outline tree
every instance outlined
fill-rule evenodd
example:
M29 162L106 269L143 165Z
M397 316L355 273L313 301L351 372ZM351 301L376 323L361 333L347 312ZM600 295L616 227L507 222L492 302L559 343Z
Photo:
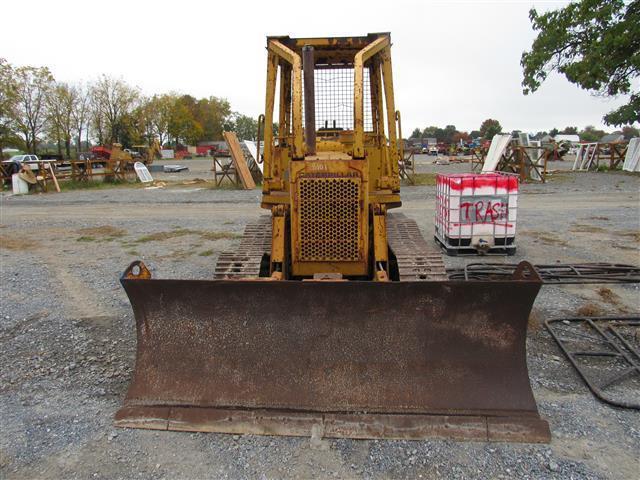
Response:
M578 128L576 127L566 127L559 133L562 134L573 135L577 135L578 133Z
M493 136L502 132L502 128L498 120L492 119L488 119L483 121L480 127L479 132L483 139L488 140L492 140Z
M560 133L558 128L552 128L548 133L551 137L555 137L556 136ZM542 136L546 135L546 133L543 135Z
M257 120L251 117L237 113L233 114L232 130L236 132L237 135L240 140L250 140L255 141L257 137L257 132L258 124Z
M479 130L474 130L470 132L470 136L474 139L481 137L481 134Z
M102 142L106 141L111 142L121 142L124 129L123 118L131 113L135 107L139 98L139 91L120 79L116 79L103 75L91 86L92 103L94 110L94 119Z
M419 128L415 128L412 133L410 137L411 138L421 138L422 134L421 130Z
M222 140L222 134L226 125L231 123L231 108L229 103L226 99L212 96L207 99L203 98L196 103L194 113L195 120L202 126L202 139L211 140Z
M55 139L58 145L58 153L61 154L61 142L64 143L66 158L70 158L71 153L71 142L73 135L75 124L73 114L77 101L76 97L77 91L66 83L57 83L52 89L47 97L48 117L51 130L54 132Z
M175 102L172 109L168 129L169 134L172 136L176 143L193 144L197 143L202 137L204 131L201 124L194 119L194 112L195 99L188 95L184 95Z
M604 122L609 125L632 124L640 119L640 93L633 91L632 82L640 76L640 2L619 0L579 0L559 9L540 14L534 9L530 9L529 16L534 30L539 32L529 51L522 54L521 61L524 78L522 83L525 94L535 92L552 71L557 71L579 87L610 98L622 94L630 94L629 102L604 116Z
M441 140L442 141L446 143L452 143L456 140L454 140L454 136L457 132L456 126L452 125L447 125L443 130L442 128L442 132L440 136Z
M38 137L44 130L47 118L47 97L51 91L54 79L47 67L37 67L25 66L14 69L16 85L15 96L16 103L11 115L14 125L23 137L26 149L33 154L37 154Z
M0 159L2 159L2 148L14 139L11 123L13 118L17 99L16 95L17 89L15 73L12 67L4 58L0 58Z
M586 142L596 142L600 140L605 134L605 132L601 130L597 130L595 127L590 125L591 126L586 126L584 130L579 133L580 140Z
M623 133L625 139L628 140L635 137L640 137L640 130L631 126L626 126L622 128L622 135Z
M146 112L149 121L152 127L153 136L158 139L161 146L169 140L169 126L173 109L178 97L177 94L169 93L171 94L155 95L147 101Z
M84 131L86 135L87 148L89 140L88 138L90 111L90 94L89 89L82 85L79 84L71 87L74 93L73 93L75 100L72 111L73 126L74 134L76 141L76 152L79 153L82 149L82 135Z
M470 136L467 132L455 132L452 136L452 143L460 143L462 140L462 143L467 143L471 141L471 137Z
M438 140L440 140L443 130L440 128L435 126L431 126L425 128L422 133L422 138L435 138Z

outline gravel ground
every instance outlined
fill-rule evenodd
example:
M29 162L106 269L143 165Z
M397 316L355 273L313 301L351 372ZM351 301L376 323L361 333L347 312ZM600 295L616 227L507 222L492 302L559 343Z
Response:
M638 478L640 451L640 413L612 408L597 401L577 377L540 323L548 318L571 315L586 304L606 314L640 311L639 286L611 286L614 295L602 296L597 285L544 287L534 307L527 346L531 381L541 414L550 421L553 439L550 445L519 445L437 441L371 441L329 440L318 444L303 438L239 436L114 429L112 419L124 396L134 363L135 329L129 304L117 277L133 259L142 258L159 278L210 278L217 255L234 244L245 223L264 213L258 206L259 191L216 190L203 183L179 184L194 178L211 178L210 162L203 160L184 161L191 171L178 174L153 174L159 179L174 182L168 188L151 190L129 187L16 197L4 193L0 199L0 299L0 418L0 477L5 478L454 478ZM525 258L535 263L600 261L639 264L640 235L640 176L619 173L559 173L547 185L524 185L520 197L516 257L492 257L491 261L510 262ZM403 187L403 212L416 219L428 240L433 232L434 186ZM418 172L468 170L466 163L436 167L428 157L418 157ZM447 258L448 266L477 261L477 257Z

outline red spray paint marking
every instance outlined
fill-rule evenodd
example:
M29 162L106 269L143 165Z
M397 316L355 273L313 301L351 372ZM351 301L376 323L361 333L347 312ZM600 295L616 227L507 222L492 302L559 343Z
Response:
M510 228L514 226L513 224L507 223L482 222L474 222L474 224L479 225L492 225L496 227L505 227ZM464 226L468 226L471 224L469 223L464 223L453 222L449 223L450 228L456 226L454 227Z
M462 173L458 174L437 174L437 184L447 186L452 190L457 191L461 191L465 189L469 189L474 190L480 188L485 188L490 187L496 189L504 189L510 193L516 193L518 190L518 177L509 175L499 174L482 174Z
M467 223L493 223L497 220L506 220L508 217L508 204L498 199L494 200L489 199L487 200L478 200L474 202L464 202L460 204L461 216L461 220Z

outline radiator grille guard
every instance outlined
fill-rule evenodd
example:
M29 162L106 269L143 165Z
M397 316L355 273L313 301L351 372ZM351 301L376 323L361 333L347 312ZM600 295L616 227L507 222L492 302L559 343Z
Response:
M325 177L301 177L298 181L299 220L298 261L329 261L340 262L361 260L359 249L361 214L360 203L361 181L359 177L334 175Z

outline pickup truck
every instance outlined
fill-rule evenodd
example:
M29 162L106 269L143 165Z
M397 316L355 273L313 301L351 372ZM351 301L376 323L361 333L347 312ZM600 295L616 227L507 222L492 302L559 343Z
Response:
M22 165L22 164L27 163L27 164L31 162L38 162L39 160L38 156L34 155L16 155L11 157L11 158L7 160L3 160L2 163L14 163Z
M8 176L19 171L24 166L28 166L31 170L36 171L39 169L40 165L44 165L46 169L49 162L47 158L43 163L37 155L26 154L24 155L13 155L10 159L2 161L3 167L3 171L7 172ZM55 162L55 160L51 160L51 162Z

